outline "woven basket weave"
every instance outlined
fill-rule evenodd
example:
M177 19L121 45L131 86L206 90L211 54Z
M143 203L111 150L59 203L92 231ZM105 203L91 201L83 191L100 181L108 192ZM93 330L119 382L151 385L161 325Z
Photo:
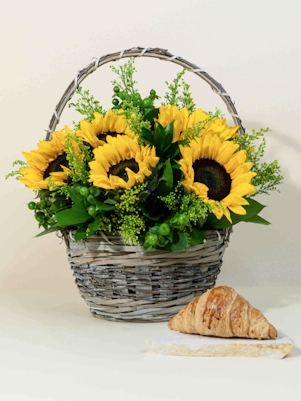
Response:
M94 316L112 320L134 321L138 322L167 321L173 316L185 305L198 295L213 287L222 264L222 258L229 241L230 229L222 230L208 230L206 240L201 244L188 249L184 252L145 251L142 246L133 246L124 243L122 236L118 235L113 236L107 233L98 233L78 242L74 242L73 231L64 232L63 236L66 244L69 263L74 274L78 288ZM49 129L46 139L49 140L59 121L60 115L82 81L99 67L109 62L115 61L125 57L151 57L176 63L204 79L223 100L236 125L240 125L240 133L244 132L241 122L231 98L220 84L201 68L188 62L180 57L170 54L167 50L156 48L142 48L138 47L107 55L94 60L82 70L77 72L76 76L66 90L56 108L50 122Z
M175 252L145 251L143 247L126 245L121 236L114 236L101 234L91 236L84 240L76 242L73 239L73 232L64 232L64 237L67 247L68 258L80 292L95 317L101 317L113 320L142 321L167 321L196 296L213 287L221 267L223 254L228 244L230 229L207 231L207 239L201 244L188 249L184 252Z

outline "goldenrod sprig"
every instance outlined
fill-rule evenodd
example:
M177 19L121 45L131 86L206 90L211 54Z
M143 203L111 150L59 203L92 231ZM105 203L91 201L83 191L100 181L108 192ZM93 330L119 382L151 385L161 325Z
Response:
M196 106L192 97L190 90L190 85L183 80L183 76L186 70L184 69L178 73L171 84L166 81L169 92L167 91L164 96L166 100L168 105L175 105L180 108L186 107L189 111L193 112ZM162 105L166 105L164 102Z
M76 94L79 95L79 99L74 103L69 103L69 108L74 107L76 111L83 115L86 120L90 122L94 119L94 113L97 112L103 115L105 115L105 111L98 100L95 99L93 95L91 95L89 90L83 90L83 88L79 86L76 91ZM75 129L79 127L79 124L75 122L72 123L75 125Z
M266 142L265 134L270 131L270 128L262 128L259 130L253 129L251 133L246 133L242 135L237 135L234 139L235 143L239 144L239 150L245 150L247 154L247 162L252 162L253 164L252 171L256 172L256 176L252 179L252 183L256 188L256 194L252 195L253 196L260 194L268 194L272 191L280 192L277 186L282 184L284 178L281 174L280 166L277 160L275 160L271 163L262 162L262 158L265 156Z
M70 133L66 135L65 141L66 149L65 151L67 156L68 166L70 170L70 177L73 182L80 182L83 184L87 184L89 177L89 170L87 167L88 162L92 160L91 152L89 147L83 143L84 142ZM80 149L79 154L76 149L76 148Z
M133 58L129 58L129 60L125 63L119 67L115 67L113 64L111 67L112 71L119 77L119 81L115 80L112 81L112 85L117 86L119 87L120 91L123 91L132 98L135 92L136 94L137 92L136 88L135 90L135 85L138 81L135 81L133 77L136 70L134 66L135 59Z
M145 219L139 207L140 199L138 195L146 188L146 184L138 184L132 188L125 189L124 193L120 196L120 202L117 203L115 208L116 220L116 224L121 233L126 240L127 241L133 244L139 244L139 237L142 232L145 231L146 227Z
M11 172L5 175L5 179L8 179L10 177L15 177L17 180L21 175L20 170L28 165L27 164L27 163L21 160L15 160L12 165L13 167L18 165L20 166L18 170L11 171Z

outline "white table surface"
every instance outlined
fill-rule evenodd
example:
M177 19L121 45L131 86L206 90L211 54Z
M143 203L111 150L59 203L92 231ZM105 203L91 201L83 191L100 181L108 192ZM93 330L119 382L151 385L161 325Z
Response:
M0 401L55 400L87 400L129 400L133 401L154 400L177 401L206 400L210 401L227 399L236 400L278 400L301 401L301 287L271 288L235 288L239 293L245 297L256 307L261 310L275 327L294 341L295 345L289 356L281 360L246 358L205 358L152 355L146 353L145 340L155 339L170 332L166 323L122 323L93 318L74 285L64 293L61 289L56 291L2 291L0 295L0 354Z

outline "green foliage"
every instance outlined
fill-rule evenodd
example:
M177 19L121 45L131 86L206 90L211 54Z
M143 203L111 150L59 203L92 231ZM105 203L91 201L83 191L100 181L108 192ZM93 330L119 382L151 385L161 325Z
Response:
M97 112L103 115L105 114L105 112L99 101L95 99L93 95L91 95L89 90L85 90L80 86L76 89L76 93L79 97L79 99L74 103L69 103L68 107L74 107L76 111L80 113L84 118L86 120L91 122L94 118L94 113ZM75 127L78 128L79 124L74 122Z
M169 194L173 187L174 183L173 176L173 172L171 164L170 159L166 160L166 161L162 170L163 170L162 176L158 182L157 192L160 196L164 196Z
M275 160L271 163L267 164L269 163L264 162L257 165L252 169L258 174L252 179L252 184L258 188L256 194L265 194L269 195L271 191L275 191L280 192L277 186L283 183L283 177L281 174L281 170L278 162L279 161Z
M186 107L191 112L195 110L196 106L193 100L190 90L190 85L183 80L183 76L186 70L184 68L181 72L177 73L177 75L174 79L172 83L166 82L168 89L164 96L167 102L162 105L170 104L168 105L175 105L180 108Z
M114 65L110 66L113 72L117 75L119 79L118 80L114 80L112 81L112 85L119 88L119 93L121 92L125 92L125 94L129 96L129 99L133 100L134 94L138 92L135 88L135 84L138 82L134 80L134 74L136 70L134 66L135 60L134 58L129 58L128 61L119 67L115 67Z
M43 227L45 230L37 235L40 236L56 231L63 230L66 228L65 224L59 224L55 219L56 214L60 213L62 210L67 209L71 206L71 199L67 191L63 191L59 186L56 191L41 190L37 191L37 196L35 197L41 201L31 203L35 205L31 209L33 210L36 221L37 220L39 228Z
M75 203L72 207L67 209L60 212L55 215L55 219L59 225L64 226L76 226L87 222L91 220L91 216L87 213L87 206L84 200L80 201L82 202Z
M116 203L115 214L115 224L116 230L120 230L121 233L127 242L134 244L139 244L139 239L140 235L146 228L146 224L145 219L139 206L141 202L139 195L141 192L145 190L146 184L138 184L133 187L128 189L125 189L123 194L120 197L120 201Z
M245 215L240 215L230 212L232 222L231 224L227 218L224 215L219 221L214 214L210 214L207 219L205 226L207 228L212 228L221 229L230 227L243 221L246 222L251 222L259 224L269 225L270 223L265 220L257 215L266 207L253 199L248 198L249 205L244 206L246 213Z
M144 218L137 213L136 215L127 215L123 216L122 221L120 225L120 231L122 235L128 243L130 243L134 245L139 245L140 243L139 237L142 232L145 231L146 226Z
M167 208L163 216L161 216L161 221L150 227L144 238L144 245L145 249L160 249L166 251L171 251L175 252L184 250L189 246L194 246L203 242L206 236L206 232L201 229L208 215L211 211L210 205L206 204L193 193L187 193L184 189L180 182L174 189L170 189L167 195L158 197ZM150 233L156 236L156 242L152 236L150 242L149 234ZM166 227L162 233L162 226ZM165 230L167 225L170 230Z
M124 109L120 114L121 114L125 115L129 129L133 132L140 137L142 136L142 133L144 129L149 129L150 127L150 123L149 121L144 119L144 115L143 114L142 115L138 106L133 106L135 105L131 102L124 101L123 105Z
M278 185L282 184L283 178L278 161L276 160L270 163L263 162L261 161L264 156L266 147L266 142L265 133L270 132L269 128L261 129L258 131L253 128L252 133L246 133L243 135L237 135L234 139L235 143L239 144L239 150L245 149L247 153L247 161L253 163L252 171L256 172L256 176L252 179L252 183L256 188L256 194L252 196L260 194L269 194L270 192L275 190L280 192L277 188Z
M69 173L71 179L74 183L79 182L83 184L87 184L89 177L89 169L87 168L88 164L92 159L91 149L86 145L78 138L71 134L67 134L65 140L67 158L68 162L68 166L71 172ZM80 152L77 152L79 148Z
M11 171L11 172L5 175L5 179L8 179L10 177L15 177L17 180L21 175L20 170L28 165L28 164L21 160L15 160L12 165L13 167L18 165L20 166L18 170Z
M142 132L140 136L143 142L156 147L156 153L160 158L165 160L175 155L175 150L172 146L173 134L173 122L165 127L158 123L152 132L150 129L142 128ZM174 145L178 148L178 142Z
M211 205L204 202L193 193L187 193L185 192L182 198L180 207L180 211L186 213L188 217L190 222L194 224L203 225L204 221L211 212Z
M176 212L185 213L188 217L189 221L195 224L204 219L211 213L211 205L198 198L196 194L186 192L183 186L179 182L174 190L169 193L168 195L159 197L166 206L171 212Z
M143 99L141 95L135 87L137 81L134 80L134 74L136 70L134 66L135 60L134 58L129 58L129 60L119 67L111 66L112 71L117 75L117 79L113 80L112 84L114 87L113 101L114 109L125 116L127 120L128 126L133 132L139 136L141 136L142 130L150 128L150 122L145 116L154 109L153 103L158 97L155 91L151 89L149 96Z

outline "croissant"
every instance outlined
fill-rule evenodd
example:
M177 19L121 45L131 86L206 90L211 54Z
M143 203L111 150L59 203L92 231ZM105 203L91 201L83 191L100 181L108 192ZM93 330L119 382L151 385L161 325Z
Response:
M178 312L168 323L169 329L190 334L196 334L221 337L237 337L257 339L275 339L277 336L277 331L267 320L261 312L253 307L250 303L236 292L233 288L225 286L220 286L207 291L196 298Z

